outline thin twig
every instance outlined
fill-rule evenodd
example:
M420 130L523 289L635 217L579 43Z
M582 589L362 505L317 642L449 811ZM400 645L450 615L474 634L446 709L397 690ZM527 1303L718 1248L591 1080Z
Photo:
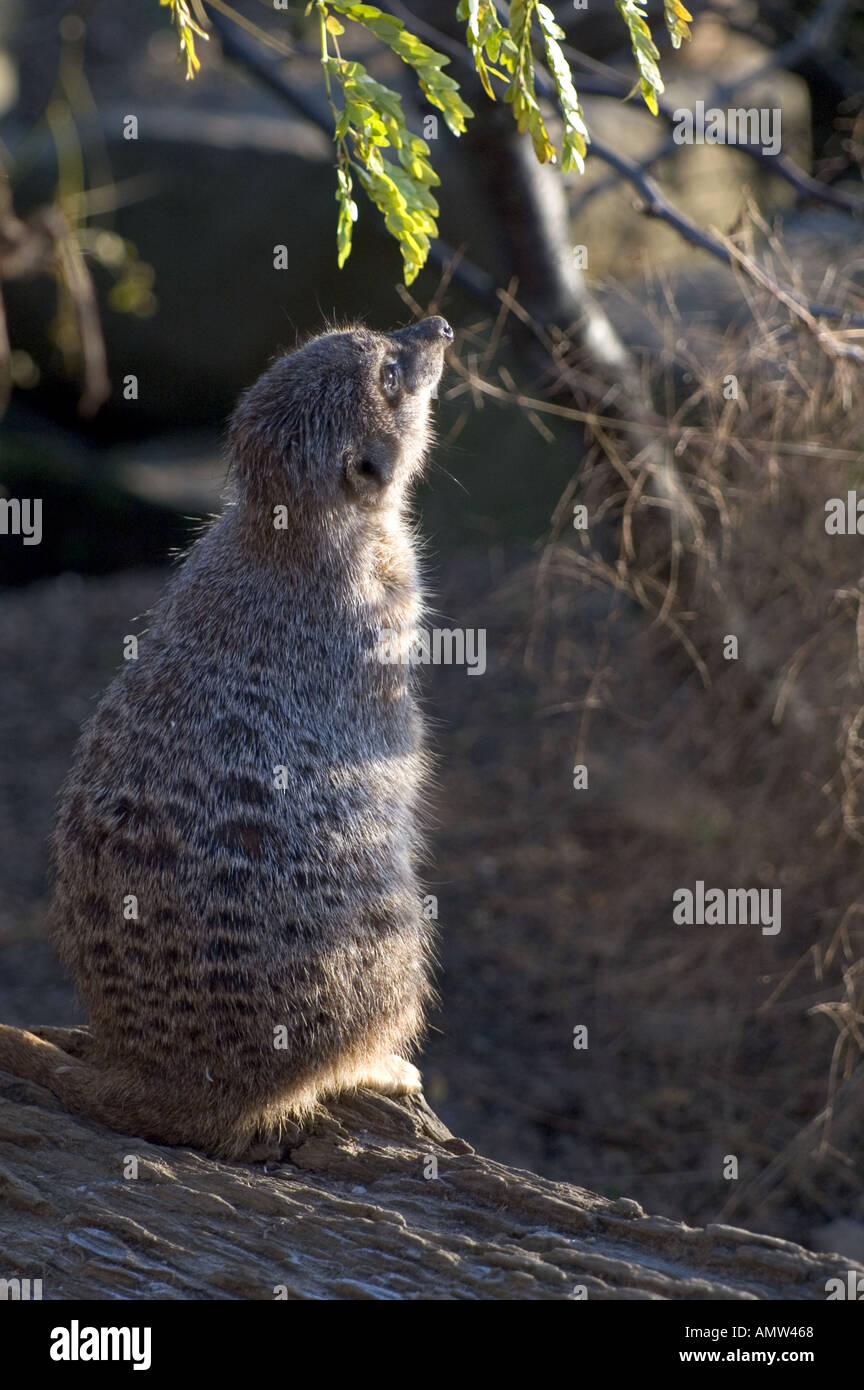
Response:
M644 215L658 218L673 226L685 240L711 255L731 268L737 262L727 244L702 228L679 209L675 207L652 178L644 173L637 162L615 151L594 139L588 151L620 171L644 198ZM814 318L823 317L840 321L849 326L864 327L864 314L855 313L830 305L804 299L790 288L779 283L764 271L760 271L759 282L788 307L807 313Z
M765 153L759 145L736 144L733 148L766 168L769 172L786 181L801 197L813 199L838 208L860 218L864 215L864 203L862 199L830 186L802 170L786 155L779 151L776 155ZM670 134L662 140L649 154L635 161L640 169L645 172L662 160L675 155L681 148ZM579 202L581 208L589 201L617 186L624 175L617 171L583 190ZM612 84L589 80L580 80L580 91L586 95L621 97L621 91ZM661 98L658 102L659 115L671 123L675 121L677 110ZM705 99L705 108L718 106L720 87Z

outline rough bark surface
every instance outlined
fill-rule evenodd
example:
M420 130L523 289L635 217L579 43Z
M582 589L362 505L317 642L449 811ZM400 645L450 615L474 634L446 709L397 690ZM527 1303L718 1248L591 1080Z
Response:
M849 1258L811 1253L789 1242L721 1225L698 1229L644 1213L633 1200L611 1200L484 1159L450 1133L422 1100L393 1101L365 1092L330 1108L310 1131L299 1135L279 1165L228 1165L194 1153L129 1139L63 1111L43 1089L0 1073L0 1236L3 1278L42 1278L44 1299L430 1299L434 1300L687 1299L691 1300L824 1299L826 1278L847 1275ZM426 1177L432 1157L437 1161L438 1178ZM137 1177L128 1176L131 1158L137 1160Z

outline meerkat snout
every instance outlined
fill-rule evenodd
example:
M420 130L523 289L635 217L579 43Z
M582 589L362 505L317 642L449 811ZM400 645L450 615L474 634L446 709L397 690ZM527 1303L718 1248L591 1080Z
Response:
M453 330L443 317L432 316L386 336L397 346L393 358L385 361L382 370L381 384L384 395L395 399L403 388L413 392L428 390L430 397L437 395L437 387L443 370L445 348L453 339Z
M452 328L448 322L441 315L428 317L402 330L399 330L389 336L397 337L411 335L417 337L423 337L432 340L439 338L445 341L452 341L454 336Z
M352 440L341 456L347 493L368 505L390 504L399 493L399 484L407 484L422 465L430 435L428 413L443 371L445 346L453 339L453 331L444 319L437 315L385 335L355 334L360 349L361 374L365 368L367 401L374 403L380 398L384 410L371 409L364 438Z

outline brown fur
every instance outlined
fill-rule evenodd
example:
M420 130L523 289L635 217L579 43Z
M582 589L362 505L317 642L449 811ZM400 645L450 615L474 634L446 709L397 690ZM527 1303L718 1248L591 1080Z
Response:
M156 608L138 656L118 674L83 733L63 796L55 839L56 885L51 917L54 937L90 1015L90 1035L44 1028L41 1036L0 1025L0 1066L48 1086L65 1106L125 1132L234 1158L278 1137L286 1122L310 1113L320 1096L362 1084L393 1092L418 1089L419 1075L403 1056L419 1037L428 996L429 924L423 917L416 874L417 802L424 774L421 726L406 666L382 663L376 655L382 628L409 634L419 619L419 586L413 544L405 513L407 489L427 450L429 402L442 370L449 327L434 317L389 336L358 328L323 335L278 361L242 396L231 425L233 492L224 513L192 551ZM288 791L275 787L275 768L288 768ZM287 507L287 529L273 525L276 507ZM137 898L137 919L123 915L129 894ZM287 1047L273 1045L279 1027L287 1031Z

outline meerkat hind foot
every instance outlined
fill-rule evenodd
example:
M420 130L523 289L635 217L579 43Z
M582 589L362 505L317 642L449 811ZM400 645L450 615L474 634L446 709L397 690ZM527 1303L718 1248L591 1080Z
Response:
M265 1138L255 1139L249 1146L235 1161L239 1163L280 1163L286 1155L286 1152L290 1153L290 1145L281 1138Z
M398 1096L422 1093L422 1077L417 1067L396 1054L392 1053L383 1056L356 1077L355 1082L357 1086L369 1088L385 1095Z

